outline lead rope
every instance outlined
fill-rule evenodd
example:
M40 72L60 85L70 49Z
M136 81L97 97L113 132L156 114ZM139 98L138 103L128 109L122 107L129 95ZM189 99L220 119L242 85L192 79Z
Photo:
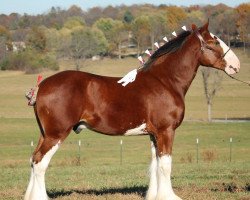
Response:
M243 81L234 77L230 75L225 72L229 77L235 80L248 85L249 86L250 86L250 82Z
M250 82L243 81L232 76L228 74L224 71L229 77L235 80L248 85L249 86L250 86ZM224 53L225 54L221 57L224 58L227 53L232 49L230 48Z

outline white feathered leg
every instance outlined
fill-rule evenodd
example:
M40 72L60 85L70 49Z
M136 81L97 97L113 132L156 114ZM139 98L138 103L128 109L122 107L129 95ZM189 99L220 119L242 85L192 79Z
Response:
M30 180L24 199L27 200L48 200L48 198L45 185L45 173L50 161L52 157L58 149L59 147L59 143L61 142L59 142L54 146L43 156L42 160L38 163L37 164L33 163L31 171L31 175Z
M34 180L34 178L33 167L31 167L31 171L30 180L26 191L24 199L27 200L29 199L29 196L31 192L33 186ZM30 160L31 165L32 165L32 157Z
M153 141L151 141L151 148L152 158L150 168L150 179L149 188L147 192L146 199L147 200L155 200L157 193L157 166L156 149Z
M173 189L172 190L171 177L171 171L172 159L170 155L165 155L161 157L158 157L158 168L157 172L158 176L158 190L156 200L182 200L177 196L175 195Z

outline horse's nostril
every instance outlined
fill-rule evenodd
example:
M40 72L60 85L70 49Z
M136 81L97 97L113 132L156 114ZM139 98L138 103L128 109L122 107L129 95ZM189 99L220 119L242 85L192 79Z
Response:
M237 73L239 72L239 69L234 67L231 65L228 67L232 69Z

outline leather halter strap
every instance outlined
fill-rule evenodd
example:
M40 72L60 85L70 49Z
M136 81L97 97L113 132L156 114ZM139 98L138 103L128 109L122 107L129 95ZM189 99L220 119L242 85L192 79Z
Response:
M204 52L205 48L206 48L212 51L216 51L209 45L208 45L201 35L197 29L195 32L195 33L199 40L201 45L201 51ZM226 55L231 49L229 46L229 49L222 55L220 59L223 59Z
M195 33L199 40L201 45L201 51L204 52L205 48L206 48L210 50L215 51L211 46L207 44L207 43L203 38L201 34L200 34L198 30L196 30ZM226 55L224 54L222 58ZM227 50L226 54L228 52Z
M204 52L205 48L205 47L213 51L215 50L209 46L205 41L197 29L195 32L195 33L199 40L201 45L201 51ZM243 81L234 77L230 75L225 72L229 77L235 80L243 83L248 85L249 87L250 85L250 83L245 81ZM221 58L216 60L214 64L219 60L224 58L227 53L231 50L230 46L229 48L221 57Z
M207 44L197 29L194 33L195 33L199 40L201 45L201 50L203 53L204 49L204 44Z

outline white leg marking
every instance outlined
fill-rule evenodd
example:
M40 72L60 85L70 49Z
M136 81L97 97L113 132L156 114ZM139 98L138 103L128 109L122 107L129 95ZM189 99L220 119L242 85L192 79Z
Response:
M29 196L31 192L33 185L34 181L34 177L33 168L31 168L31 172L29 184L27 189L25 195L24 199L26 200L30 199ZM32 158L30 158L30 164L32 164Z
M143 134L147 134L146 127L146 123L143 123L143 124L133 129L127 130L125 134L124 133L125 136L138 135Z
M45 173L50 161L52 157L58 149L59 148L60 140L58 143L47 152L39 163L35 164L33 162L33 166L31 174L30 182L28 186L28 188L25 195L25 200L47 200L48 198L46 191L45 184Z
M171 176L171 171L172 159L170 155L164 155L166 156L159 157L158 160L158 191L157 195L156 200L180 200L180 198L175 195L172 188L170 176Z
M151 147L152 159L150 167L150 179L149 188L147 192L146 199L147 200L155 200L155 199L157 195L157 165L156 150L153 142L151 142Z

